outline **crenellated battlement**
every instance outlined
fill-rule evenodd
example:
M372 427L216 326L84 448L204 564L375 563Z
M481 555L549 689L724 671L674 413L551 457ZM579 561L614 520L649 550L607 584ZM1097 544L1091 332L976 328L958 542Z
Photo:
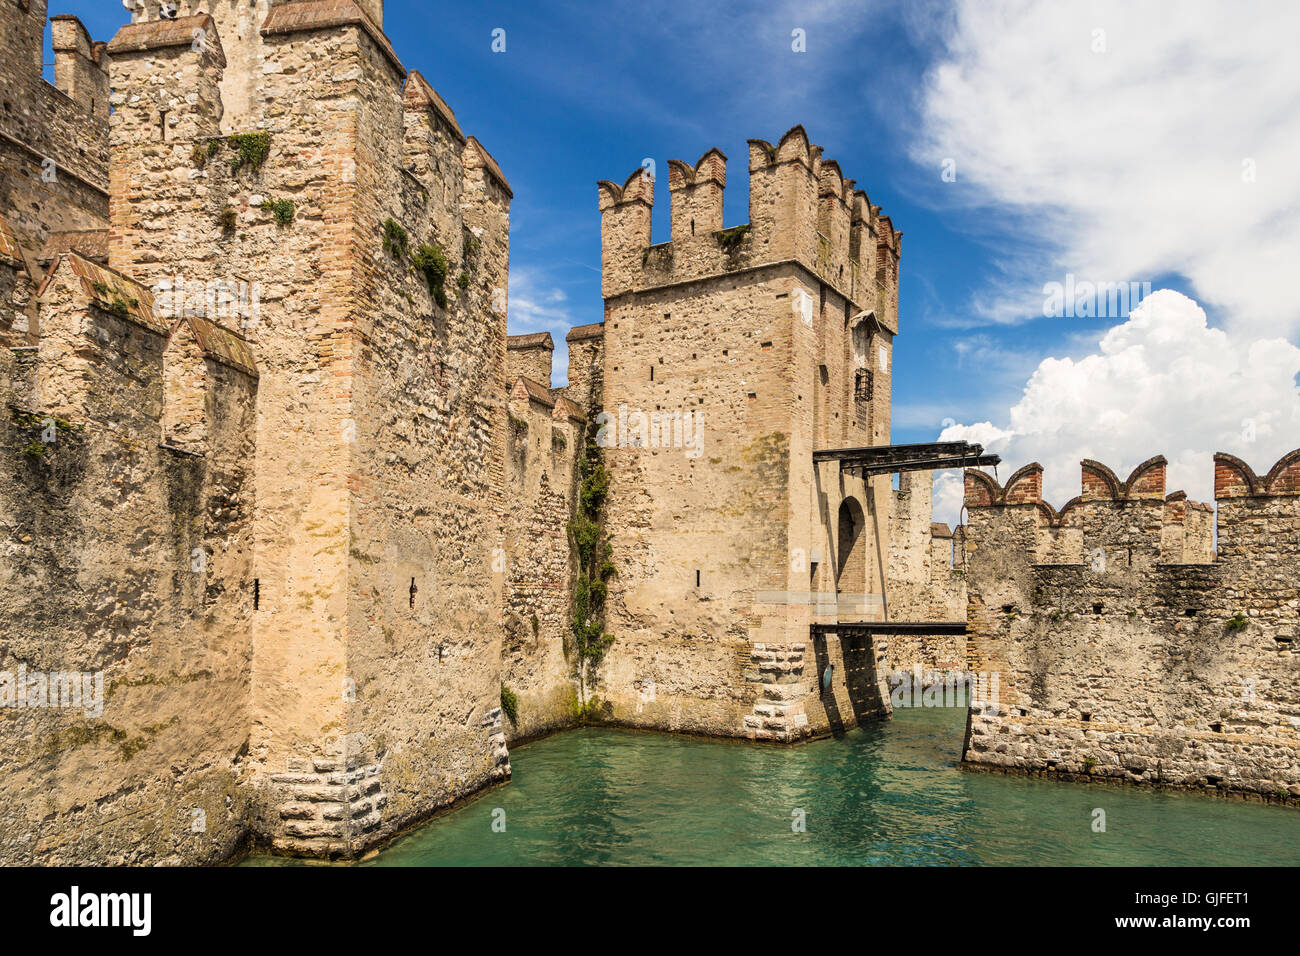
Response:
M1226 453L1215 454L1215 499L1286 496L1300 495L1300 448L1281 458L1263 477L1258 476L1248 464L1236 457Z
M528 482L547 469L547 530L521 522L510 543L523 551L536 540L537 576L499 557L519 489L507 479L510 421L506 337L510 187L498 163L420 73L406 72L384 33L379 0L179 0L173 7L142 0L108 45L94 42L75 18L55 18L56 87L39 80L43 0L0 6L0 22L22 107L0 117L0 187L0 391L12 413L0 417L0 509L23 544L0 559L0 613L41 647L56 647L50 614L83 636L69 652L120 690L97 723L33 717L10 732L96 770L50 788L45 758L7 764L0 827L10 834L5 862L216 862L234 853L251 828L283 852L340 856L381 840L438 807L510 775L500 698L505 670L516 663L559 722L566 719L569 672L562 655L567 593L565 513L585 410L543 386L526 394L527 417L545 416ZM534 645L511 664L500 654L507 562L519 588L511 607L549 606L547 663ZM346 798L348 826L303 803L325 775L365 766L365 795ZM209 813L208 839L196 842L184 822L193 806ZM393 687L395 647L401 672L421 686L410 694ZM122 814L84 816L109 793ZM129 768L114 753L119 738L134 748ZM26 795L51 793L38 819ZM348 687L369 687L364 705Z
M728 157L719 149L709 149L693 165L678 159L668 160L671 241L651 246L651 222L654 204L654 179L649 169L638 168L620 185L610 181L598 182L598 204L602 214L603 293L606 299L622 294L788 262L796 262L861 310L872 310L883 328L897 332L897 284L902 235L833 160L823 160L821 147L812 144L802 126L795 126L774 145L760 138L747 141L750 184L749 223L726 229L722 221Z
M376 28L383 29L384 0L124 0L123 5L130 13L134 23L181 18L200 13L211 13L219 17L243 10L266 12L270 8L287 4L299 4L305 6L330 6L337 8L342 4L354 5L361 10Z
M44 80L43 71L46 0L13 0L0 4L0 81L7 107L0 111L0 205L19 244L30 252L36 251L55 233L103 228L107 215L107 135L109 112L108 56L105 43L94 40L78 18L66 15L54 16L49 23L53 49L53 84Z
M1165 494L1167 460L1158 456L1140 464L1125 480L1099 461L1081 462L1082 494L1057 511L1041 499L1042 466L1034 464L1018 470L1003 486L986 473L966 471L969 670L999 672L1003 694L996 707L973 708L963 759L968 764L1011 770L1244 793L1256 798L1293 801L1300 798L1300 771L1294 646L1300 635L1300 456L1300 449L1283 456L1262 479L1239 458L1215 455L1217 511L1179 491Z
M1127 567L1139 562L1204 563L1214 560L1213 541L1217 533L1220 549L1236 549L1240 536L1250 531L1244 517L1272 500L1271 511L1280 520L1289 513L1300 518L1300 453L1300 449L1281 458L1262 479L1244 461L1222 452L1215 456L1215 489L1219 507L1216 529L1212 505L1191 501L1182 490L1166 494L1167 459L1158 455L1137 466L1124 481L1105 464L1092 460L1081 461L1082 494L1057 509L1042 499L1042 466L1036 462L1018 469L1003 485L985 471L965 471L965 506L971 510L1016 509L1023 513L1019 521L1028 530L1020 540L1043 563L1084 563L1097 548L1104 554L1121 550Z
M231 400L251 406L259 371L250 346L239 333L198 315L173 318L159 310L153 291L125 276L71 251L56 257L35 293L39 332L33 375L11 382L7 403L67 421L78 427L121 429L120 407L138 409L134 429L147 420L150 433L136 437L202 455L208 451L206 422L228 399L217 392L232 387L243 396ZM178 358L188 348L190 353L184 388L176 371ZM191 438L181 443L168 438L184 421ZM222 366L229 373L216 374L206 363Z

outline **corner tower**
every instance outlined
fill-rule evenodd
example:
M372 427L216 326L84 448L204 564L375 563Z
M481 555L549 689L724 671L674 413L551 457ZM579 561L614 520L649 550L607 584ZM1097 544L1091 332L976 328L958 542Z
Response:
M418 74L409 74L380 28L382 3L351 0L196 0L181 3L174 19L146 0L110 46L114 61L112 262L148 284L185 282L187 310L190 285L253 287L256 307L235 318L259 366L254 489L249 765L259 836L283 852L346 857L510 772L500 711L503 573L493 571L502 542L509 184L482 143L462 133L450 109ZM161 61L189 82L175 89L148 66ZM148 188L132 189L132 172Z

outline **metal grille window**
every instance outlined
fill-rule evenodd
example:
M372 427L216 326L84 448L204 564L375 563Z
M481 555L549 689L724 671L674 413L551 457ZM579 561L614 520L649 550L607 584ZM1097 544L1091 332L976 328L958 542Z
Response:
M872 400L873 394L873 375L871 370L867 369L857 369L855 379L855 392L854 397L856 402L868 402Z

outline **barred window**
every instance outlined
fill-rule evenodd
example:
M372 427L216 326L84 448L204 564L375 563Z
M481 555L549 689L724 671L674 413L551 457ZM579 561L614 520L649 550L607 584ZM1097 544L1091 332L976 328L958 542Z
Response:
M871 370L867 369L859 369L856 371L855 384L855 392L854 397L856 402L868 402L872 400L873 394L873 375Z

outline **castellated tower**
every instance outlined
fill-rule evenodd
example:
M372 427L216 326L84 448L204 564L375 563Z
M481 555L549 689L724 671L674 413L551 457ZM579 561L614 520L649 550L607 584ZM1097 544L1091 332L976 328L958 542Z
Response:
M257 611L253 618L249 758L257 769L264 832L281 850L348 853L462 793L509 774L499 708L501 574L493 574L493 549L500 545L506 278L509 189L494 162L418 74L408 75L379 28L380 3L214 3L188 5L212 10L169 21L144 14L115 37L111 265L150 282L176 272L185 280L223 278L260 285L259 310L241 321L262 375L257 405L254 540ZM338 813L311 799L322 787L338 789ZM226 72L253 59L261 63L253 86L247 69ZM223 107L227 90L238 99L234 123ZM221 29L239 31L230 44Z
M14 728L31 747L7 747L3 860L14 862L197 862L223 860L251 840L290 853L348 857L510 772L502 713L503 609L508 585L520 588L519 615L533 614L528 570L507 579L506 412L506 308L510 188L496 162L419 73L407 73L383 32L380 0L180 0L174 18L146 0L108 45L92 43L78 22L55 21L57 103L78 122L89 156L76 167L73 135L53 143L60 177L35 202L9 178L0 229L1 385L18 413L4 424L3 517L25 544L1 560L0 609L27 643L10 647L30 669L98 672L107 687L102 714L30 709ZM22 40L25 69L37 76L43 1L0 13L4 37ZM547 444L584 417L572 402L547 395ZM561 531L537 566L564 584L567 547ZM572 484L560 456L552 456L550 477L557 486Z
M613 721L686 731L788 741L837 729L888 709L877 676L877 650L864 638L839 640L832 629L837 620L882 620L891 490L888 475L867 481L843 475L835 462L814 463L813 450L889 443L891 356L897 326L900 232L797 126L775 143L749 141L750 223L723 229L727 157L714 148L693 165L670 160L671 242L650 244L655 182L639 169L622 184L599 183L605 308L598 399L611 481L608 524L618 576L610 582L608 630L615 636L594 691ZM570 381L591 382L589 349L580 349ZM826 636L809 636L818 623L832 627Z

